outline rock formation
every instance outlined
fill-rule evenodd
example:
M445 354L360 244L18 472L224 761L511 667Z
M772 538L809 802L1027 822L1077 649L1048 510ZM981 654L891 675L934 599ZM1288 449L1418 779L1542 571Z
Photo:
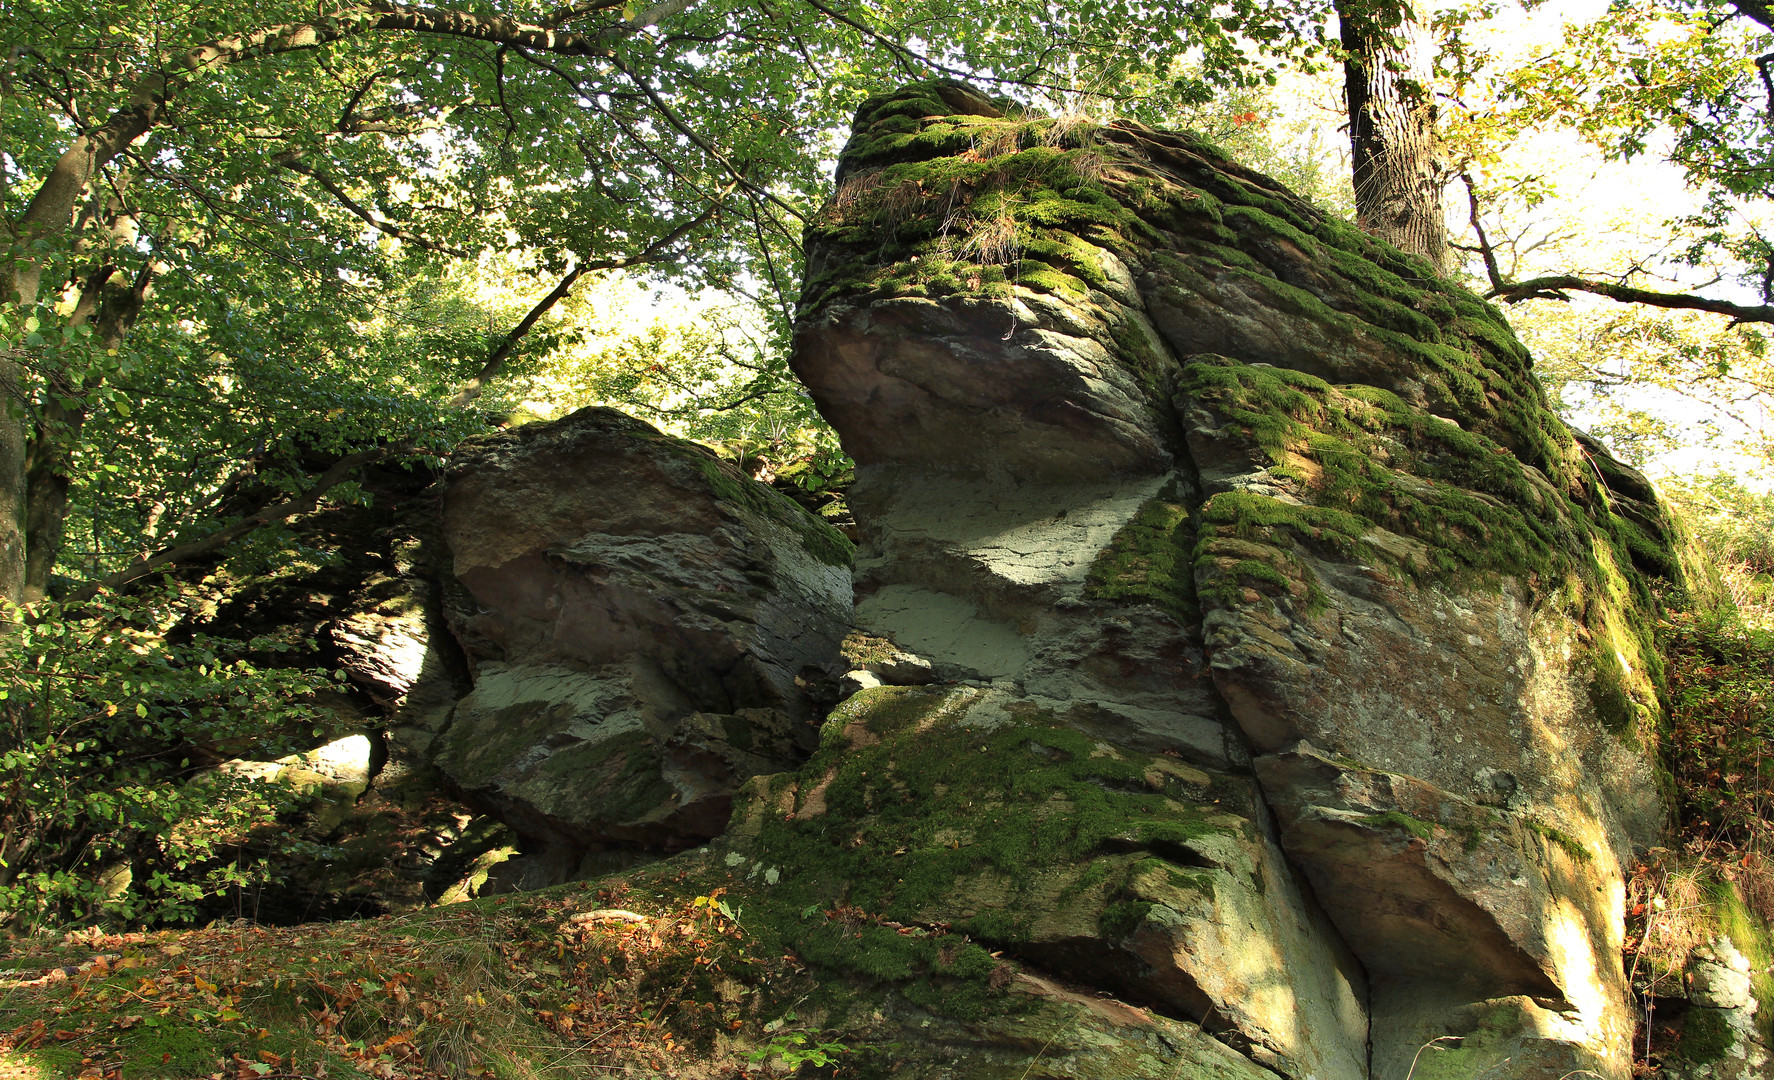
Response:
M840 161L836 193L812 225L792 364L856 461L857 553L821 521L702 450L606 409L516 428L459 450L445 484L442 537L452 562L442 605L451 634L410 635L381 607L331 626L360 683L392 704L396 744L525 837L510 883L530 887L680 853L625 877L642 891L728 890L744 927L800 957L824 988L798 1008L851 1045L885 1047L892 1077L1274 1077L1319 1080L1630 1075L1631 993L1622 970L1622 864L1662 832L1654 611L1687 583L1679 542L1649 483L1552 415L1521 347L1494 308L1186 134L1036 117L956 83L931 81L868 100ZM1741 960L1724 944L1694 962L1691 1013L1733 1039L1755 1011Z
M283 880L217 906L212 914L285 922L404 911L479 887L488 869L512 850L517 838L501 821L458 798L424 757L383 734L390 725L448 710L469 688L468 671L444 624L441 604L448 557L438 534L433 474L428 468L391 465L374 466L359 477L360 499L338 503L295 523L285 549L268 559L262 550L194 569L186 581L195 611L187 629L237 638L260 638L280 649L255 658L265 664L344 671L346 680L322 700L334 717L331 730L275 733L300 743L311 735L332 744L275 762L233 762L229 766L251 774L279 776L310 795L298 817L285 823L309 841L312 854L278 867ZM267 492L246 490L233 500L242 508L262 506Z
M863 536L856 568L858 626L929 662L949 686L863 689L833 714L820 756L749 805L735 849L895 922L958 929L1008 956L1208 1032L1256 1065L1288 1077L1402 1079L1426 1045L1417 1075L1479 1075L1507 1059L1511 1077L1627 1076L1633 1023L1621 964L1621 859L1659 835L1658 775L1643 741L1655 720L1654 590L1681 584L1670 526L1646 482L1552 416L1521 348L1493 308L1190 137L1119 122L1105 127L1028 116L957 84L931 83L868 101L840 162L837 193L806 236L810 263L792 362L859 465L851 498ZM1087 1046L1070 1045L1052 1075L1172 1075L1165 1057L1131 1072L1096 1071Z
M622 863L622 851L674 851L702 843L724 830L735 789L748 776L782 771L803 761L815 741L816 706L805 687L833 682L851 612L849 541L789 500L700 448L609 409L586 409L554 422L525 425L465 446L456 452L445 488L442 523L459 592L449 620L473 667L473 690L443 713L404 732L471 800L494 809L530 841L525 884L550 883Z

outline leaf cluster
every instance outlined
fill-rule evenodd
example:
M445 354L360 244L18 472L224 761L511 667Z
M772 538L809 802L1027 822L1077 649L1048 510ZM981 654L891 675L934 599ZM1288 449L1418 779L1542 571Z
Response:
M28 614L14 609L7 636L0 639L0 884L0 915L17 925L102 919L145 923L190 916L195 901L253 879L262 869L232 857L251 832L293 805L293 793L279 785L227 770L200 770L226 758L279 756L292 738L308 735L326 715L309 703L315 692L335 684L337 675L321 671L261 666L245 654L274 655L289 646L273 641L232 642L199 635L175 644L164 632L172 618L171 595L151 592L138 600L101 600L77 612L46 604Z

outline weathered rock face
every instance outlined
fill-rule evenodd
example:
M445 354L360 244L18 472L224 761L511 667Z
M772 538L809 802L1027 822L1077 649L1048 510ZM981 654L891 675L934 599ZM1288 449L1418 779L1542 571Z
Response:
M1123 124L1098 127L1024 117L957 84L920 84L866 103L840 165L838 193L806 236L810 264L793 363L857 462L857 625L926 662L947 687L863 689L833 714L819 755L798 774L752 789L732 855L897 923L956 928L1022 962L1153 1008L1286 1077L1405 1079L1421 1047L1448 1036L1415 1075L1478 1075L1507 1058L1510 1077L1627 1076L1632 1023L1621 968L1620 859L1661 828L1657 775L1639 739L1654 718L1657 661L1647 634L1655 582L1680 583L1671 529L1647 483L1551 415L1520 346L1491 307L1189 137ZM1081 1057L1064 1076L1163 1075L1175 1062L1120 1074Z
M850 622L849 543L817 518L703 450L608 409L586 409L551 423L526 425L462 448L453 461L444 500L443 527L460 590L450 609L450 624L473 665L473 689L450 708L405 732L459 788L497 811L540 849L526 884L563 879L614 846L670 851L702 842L724 829L734 790L744 778L797 765L813 747L815 707L802 687L814 674L827 683L842 670L837 650Z

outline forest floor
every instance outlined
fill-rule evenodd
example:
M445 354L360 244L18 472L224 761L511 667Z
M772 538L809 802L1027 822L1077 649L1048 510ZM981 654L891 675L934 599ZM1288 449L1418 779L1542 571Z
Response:
M533 893L489 898L383 918L281 927L244 924L192 930L111 934L88 931L11 942L0 963L0 1080L195 1078L214 1080L300 1080L368 1074L386 1080L480 1077L522 1080L605 1074L697 1078L781 1075L823 1056L790 1012L766 1015L782 993L755 993L761 981L785 992L808 980L797 961L752 939L717 895L666 899L583 883Z

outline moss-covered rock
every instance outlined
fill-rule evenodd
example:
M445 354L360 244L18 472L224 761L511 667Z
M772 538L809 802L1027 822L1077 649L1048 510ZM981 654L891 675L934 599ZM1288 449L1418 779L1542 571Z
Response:
M1688 585L1680 538L1647 483L1555 417L1501 314L1454 282L1324 214L1193 137L1126 124L1073 124L1027 113L952 84L933 81L869 99L840 162L838 191L807 233L809 265L792 362L857 462L859 620L949 676L989 683L1122 752L1164 752L1236 778L1252 755L1287 755L1304 739L1331 758L1435 792L1435 806L1474 808L1457 824L1384 800L1350 801L1271 761L1252 791L1284 811L1281 842L1321 887L1369 904L1358 870L1386 853L1428 875L1386 877L1375 910L1444 904L1482 949L1341 927L1372 980L1374 1039L1453 1036L1448 1016L1529 995L1567 1005L1568 1022L1529 1002L1517 1051L1545 1064L1623 1076L1631 1028L1619 965L1619 860L1660 835L1663 810L1655 761L1661 674L1649 631L1664 599ZM1043 911L1089 891L1065 884L1103 860L1072 852L1070 868L1014 877ZM1104 898L1098 928L1147 926L1167 903L1145 893ZM1531 904L1506 899L1516 878L1546 885ZM1183 916L1196 928L1230 917L1224 907ZM1475 824L1482 811L1499 815L1495 836ZM1155 890L1161 877L1115 869Z
M965 952L904 933L907 928L941 928L1043 970L1153 1004L1161 1011L1234 1036L1254 1059L1293 1074L1356 1076L1365 1028L1359 975L1324 935L1317 916L1264 836L1259 797L1250 778L1197 768L1168 756L1136 752L1083 732L1075 723L1026 698L978 688L883 687L860 692L837 709L824 727L820 752L796 775L755 780L729 834L727 859L795 905L848 912L855 925L816 924L799 941L800 954L834 972L886 982L926 1008L967 1021L1002 1012L1009 1001L991 993L991 965L983 951L970 987Z
M516 826L533 849L524 882L532 886L606 864L611 845L670 851L702 843L724 827L735 788L747 776L789 768L812 749L816 708L804 672L828 681L843 670L838 649L850 622L850 543L824 522L709 452L610 409L584 409L558 421L524 425L459 449L445 487L443 528L462 595L450 622L474 666L473 690L415 737L454 784Z

